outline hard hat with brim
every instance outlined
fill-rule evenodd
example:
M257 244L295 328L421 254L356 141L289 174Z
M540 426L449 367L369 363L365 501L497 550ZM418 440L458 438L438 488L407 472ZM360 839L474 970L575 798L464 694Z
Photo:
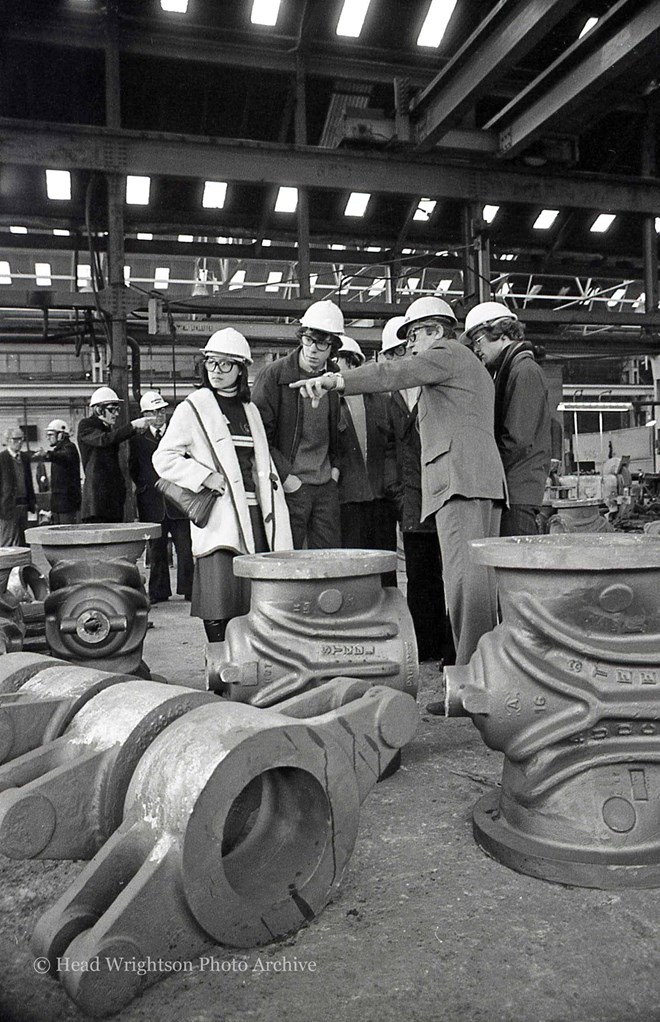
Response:
M401 340L405 340L408 329L413 323L428 319L443 319L449 324L457 323L456 317L449 304L442 299L432 296L423 296L412 303L406 312L403 323L397 331L397 337Z
M471 345L470 333L478 327L486 327L504 319L517 320L517 314L501 303L489 301L481 303L473 307L466 315L463 333L458 338L461 343Z
M224 355L228 358L248 365L252 365L251 351L247 339L236 329L229 327L217 331L212 334L204 348L199 350L205 355Z

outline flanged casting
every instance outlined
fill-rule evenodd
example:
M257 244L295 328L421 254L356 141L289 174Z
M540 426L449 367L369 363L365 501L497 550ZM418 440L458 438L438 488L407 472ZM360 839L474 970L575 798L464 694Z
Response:
M250 947L276 940L299 929L325 906L337 889L353 849L359 821L359 804L400 748L414 735L418 715L413 697L364 681L339 679L281 705L277 712L218 700L190 711L161 732L142 755L127 790L123 822L66 893L40 920L33 936L33 948L56 968L58 957L77 961L80 971L61 971L60 980L77 1005L90 1016L116 1013L160 974L129 965L150 959L168 963L188 960L215 942L234 947ZM112 969L113 959L129 963L127 969Z
M589 533L614 532L614 528L608 520L600 514L600 502L595 499L567 499L554 501L552 505L555 513L548 521L548 534L579 533Z
M314 687L339 674L365 678L415 695L419 673L414 627L404 597L398 590L382 587L380 575L396 568L396 554L384 551L329 549L238 556L233 562L235 575L251 579L251 604L249 614L230 621L224 642L207 645L207 687L227 698L263 707L272 706L293 693Z
M142 649L147 627L149 603L136 561L144 549L146 540L160 535L160 525L147 523L113 523L70 526L46 526L28 530L25 537L30 544L40 544L51 567L49 582L51 591L45 602L45 628L48 645L54 654L76 664L94 662L100 669L145 674L149 671L142 663Z
M477 842L496 859L521 872L562 883L600 888L660 886L660 541L647 535L562 535L483 540L472 543L474 558L496 570L503 621L495 630L482 638L468 666L445 668L447 715L470 714L488 746L505 753L501 790L488 793L474 808L474 831Z
M19 601L15 595L8 591L8 582L12 570L17 567L23 567L31 564L31 552L29 548L19 547L0 547L0 655L22 650L26 628Z

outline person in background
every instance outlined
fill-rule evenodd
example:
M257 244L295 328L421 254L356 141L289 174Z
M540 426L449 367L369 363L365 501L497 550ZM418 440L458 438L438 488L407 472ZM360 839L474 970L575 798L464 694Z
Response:
M169 569L168 542L171 535L176 552L177 582L177 593L189 601L192 595L193 563L191 544L190 523L187 517L173 506L154 486L158 478L152 459L165 432L167 403L158 391L148 390L140 398L140 409L146 415L152 416L147 430L129 439L129 472L135 486L138 517L140 521L160 523L162 535L148 541L149 567L148 595L152 604L168 601L172 594Z
M81 503L81 470L78 450L70 439L70 429L64 419L53 419L46 428L46 437L49 445L48 449L40 449L33 456L33 460L51 463L50 499L51 525L70 525L79 523Z
M421 473L422 498L421 519L434 515L442 557L445 593L455 643L457 664L466 664L474 652L479 638L497 625L496 586L493 571L471 560L469 541L499 535L501 504L506 498L505 477L493 434L494 386L486 370L454 336L456 318L450 306L441 299L429 296L413 301L396 336L409 342L410 354L395 360L372 363L342 373L331 373L291 384L318 404L326 390L347 394L393 391L421 387L418 409L422 464Z
M6 449L0 453L0 546L25 546L25 531L28 519L28 512L35 512L36 504L30 456L21 450L24 439L23 433L19 427L10 427L4 434Z
M406 597L415 630L419 661L438 660L447 665L455 662L455 652L445 604L440 548L434 520L431 516L421 522L421 446L417 418L420 387L392 392L390 400L390 416L394 433L398 484L398 507L403 543L407 580ZM401 315L389 321L383 328L380 359L391 362L407 354L407 345L395 335L406 319Z
M341 546L339 502L337 484L339 476L338 447L339 397L333 394L323 407L314 407L289 387L290 383L301 378L311 379L323 372L340 347L344 324L342 311L329 300L312 303L303 315L298 333L300 345L288 355L266 366L254 380L253 399L261 414L275 464L282 480L289 510L294 548L317 549Z
M212 334L203 350L202 387L178 406L153 457L153 466L160 477L198 493L205 487L220 494L203 529L191 524L194 570L191 615L202 618L209 643L223 641L228 621L249 611L249 580L234 576L232 562L237 554L292 549L291 532L282 485L269 451L265 430L257 406L251 402L247 372L252 360L247 339L234 328L224 328Z
M343 548L397 550L396 507L397 481L394 435L389 413L389 396L381 394L369 394L340 398L338 437L339 476L338 489L340 507L341 543ZM365 358L357 341L343 334L336 359L340 372L364 364ZM396 570L381 575L383 585L397 587Z
M505 471L508 493L508 505L502 512L500 536L534 535L538 533L537 519L540 513L551 460L551 417L548 399L548 389L543 373L534 356L532 345L525 341L524 330L516 314L499 302L485 302L476 306L467 313L462 341L470 346L492 376L495 386L494 428L496 441Z
M82 492L82 523L107 522L122 522L124 518L124 508L126 489L119 453L120 445L148 427L150 417L140 417L121 426L116 426L119 417L121 400L112 388L104 386L99 388L91 395L90 402L91 415L81 421L78 428L77 439L85 475Z

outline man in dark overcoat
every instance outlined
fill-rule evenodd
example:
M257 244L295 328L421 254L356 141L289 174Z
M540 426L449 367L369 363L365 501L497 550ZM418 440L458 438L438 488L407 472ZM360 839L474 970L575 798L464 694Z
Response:
M11 427L5 431L6 449L0 453L0 546L25 546L25 531L29 511L34 512L36 505L30 455L20 450L25 438L19 427Z

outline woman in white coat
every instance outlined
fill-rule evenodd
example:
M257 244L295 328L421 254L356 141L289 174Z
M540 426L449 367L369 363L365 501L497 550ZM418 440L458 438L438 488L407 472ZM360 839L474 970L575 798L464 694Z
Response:
M224 640L226 625L230 619L249 611L249 581L233 576L232 560L237 554L293 549L287 507L279 477L272 461L259 411L251 402L246 368L252 363L250 348L245 337L232 327L214 332L203 350L202 387L178 406L152 460L159 476L196 492L205 487L220 494L203 529L191 524L192 551L195 561L191 608L191 614L203 619L208 641Z

